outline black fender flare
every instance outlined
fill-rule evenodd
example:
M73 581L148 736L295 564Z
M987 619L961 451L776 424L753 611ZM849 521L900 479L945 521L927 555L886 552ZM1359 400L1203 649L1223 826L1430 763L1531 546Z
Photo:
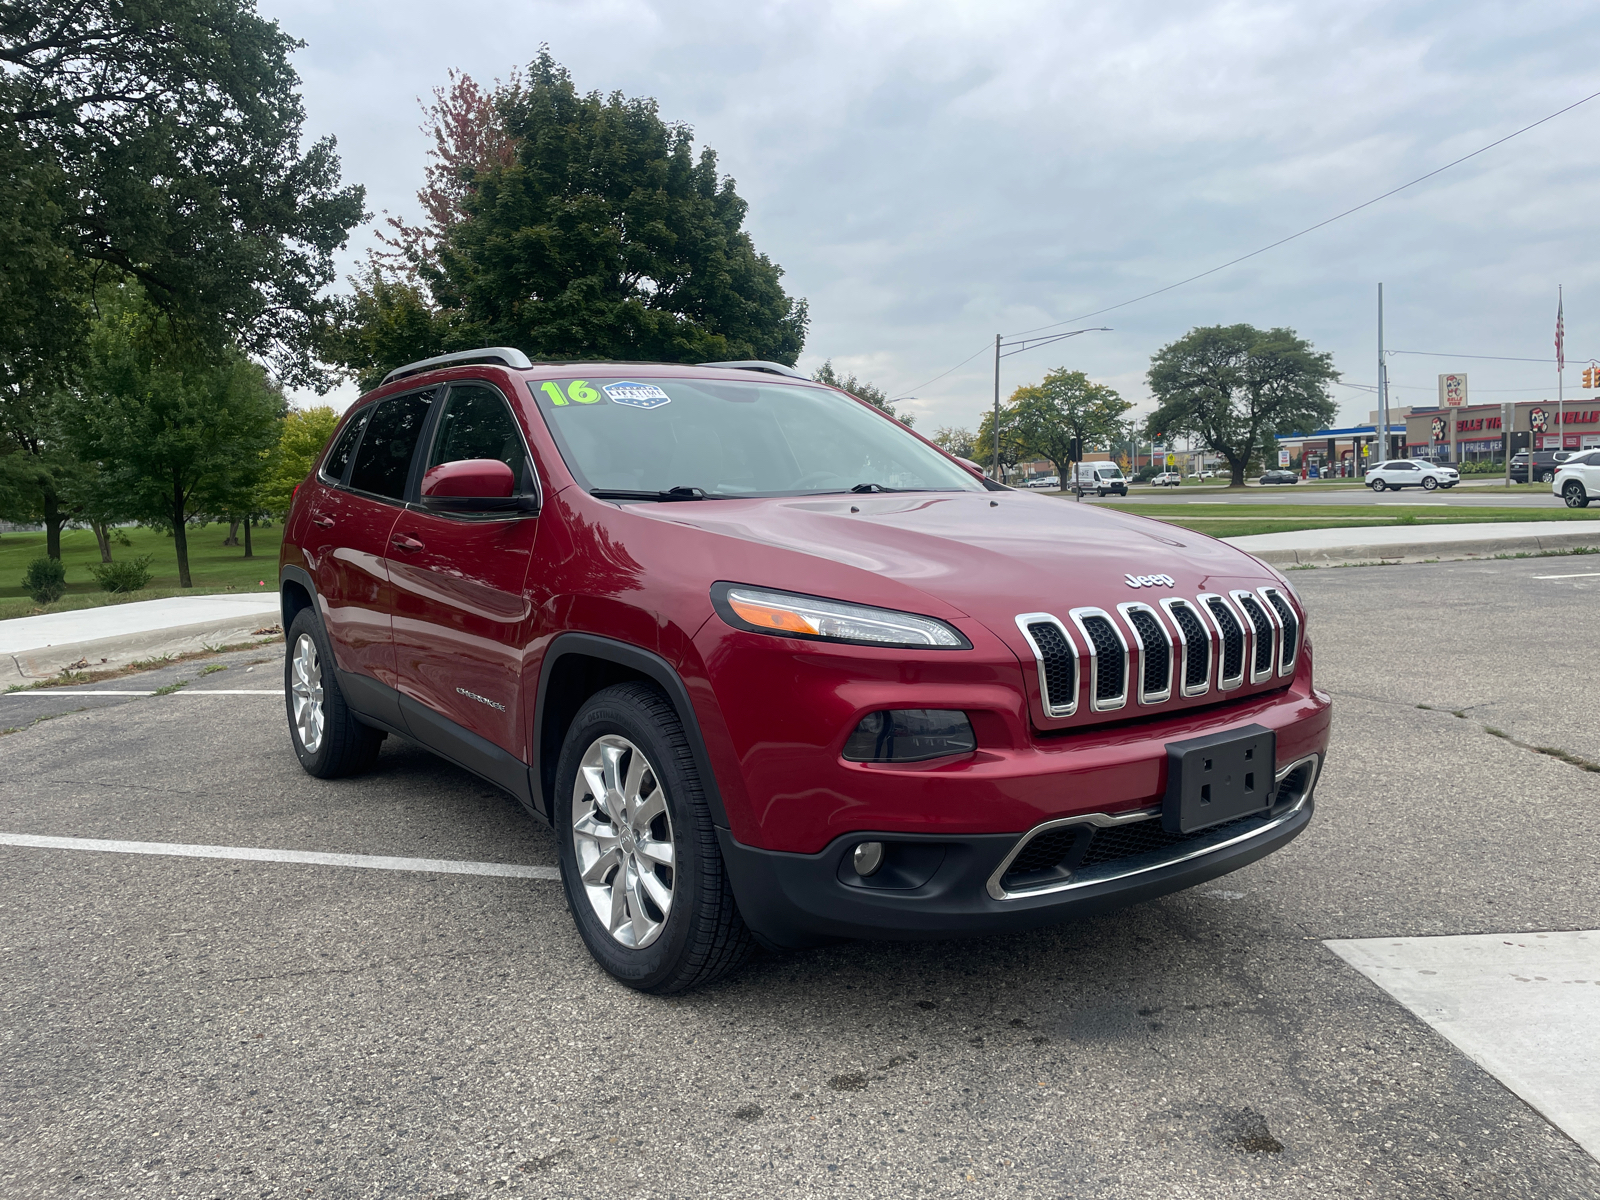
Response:
M714 824L726 830L729 825L719 786L688 690L672 663L659 655L632 644L597 635L579 632L565 632L553 638L542 659L530 741L534 748L536 792L546 820L554 820L553 797L545 794L544 773L540 768L545 751L544 728L549 711L547 695L550 681L563 657L580 656L611 663L643 676L660 686L674 706L683 724Z

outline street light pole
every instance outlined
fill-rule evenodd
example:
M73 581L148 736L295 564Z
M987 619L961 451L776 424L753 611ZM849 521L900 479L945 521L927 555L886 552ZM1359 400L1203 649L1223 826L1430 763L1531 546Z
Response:
M1020 337L1010 342L1003 342L1001 334L996 333L995 344L994 403L993 413L994 429L994 465L996 481L1000 483L1000 359L1006 357L1087 332L1111 331L1109 327L1090 328L1032 338ZM1011 347L1002 353L1002 346Z
M994 469L996 482L1002 482L1000 466L1000 422L999 407L1000 385L1000 366L1002 335L997 332L995 341L994 402L993 415Z

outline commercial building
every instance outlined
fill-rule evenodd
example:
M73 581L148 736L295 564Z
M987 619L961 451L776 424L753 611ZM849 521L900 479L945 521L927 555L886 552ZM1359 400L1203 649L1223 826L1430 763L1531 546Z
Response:
M1409 456L1444 461L1503 461L1508 432L1513 453L1526 449L1531 435L1535 450L1576 450L1600 447L1600 406L1592 399L1579 397L1559 406L1551 399L1511 405L1512 420L1509 430L1505 426L1505 405L1471 405L1455 409L1413 408L1406 418L1406 452Z

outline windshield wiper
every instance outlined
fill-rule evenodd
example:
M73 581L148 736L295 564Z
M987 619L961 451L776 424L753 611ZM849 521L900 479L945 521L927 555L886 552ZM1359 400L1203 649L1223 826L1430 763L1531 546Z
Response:
M873 482L857 484L850 489L850 493L883 493L901 490Z
M676 501L693 501L729 498L724 496L711 494L698 487L686 486L677 486L663 491L606 489L594 489L589 493L596 498L614 500L630 500L663 502Z

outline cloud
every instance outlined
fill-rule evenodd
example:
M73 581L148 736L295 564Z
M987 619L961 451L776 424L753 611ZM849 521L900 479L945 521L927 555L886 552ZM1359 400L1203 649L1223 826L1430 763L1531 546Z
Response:
M925 424L972 424L992 393L992 353L920 387L995 336L1062 320L1160 287L1300 229L1446 162L1588 93L1600 27L1591 7L1578 4L1210 3L641 3L428 4L397 0L380 4L267 3L263 10L309 44L299 56L311 132L337 134L348 177L367 184L372 208L411 213L425 150L416 102L456 67L482 79L505 76L547 41L581 88L657 96L664 117L690 123L751 204L749 226L758 247L784 266L789 290L810 300L814 323L802 367L828 358L912 401ZM1588 261L1600 100L1398 197L1218 275L1093 321L1116 327L1005 361L1005 391L1065 362L1141 401L1149 355L1193 325L1241 321L1292 327L1334 356L1353 384L1375 377L1375 287L1386 282L1390 347L1535 357L1549 354L1557 282L1566 283L1569 344L1575 355L1600 354L1600 283ZM1554 372L1528 364L1406 357L1391 364L1398 402L1427 403L1438 371L1469 369L1475 395L1532 398L1553 389ZM1345 418L1364 419L1371 395L1341 387Z

